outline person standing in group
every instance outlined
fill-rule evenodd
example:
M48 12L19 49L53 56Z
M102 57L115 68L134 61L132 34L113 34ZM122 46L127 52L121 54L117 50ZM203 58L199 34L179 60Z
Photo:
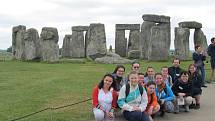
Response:
M173 83L177 80L178 80L179 77L182 70L180 67L180 62L179 58L174 58L172 62L173 66L168 68L168 72L171 77L172 77L172 81Z
M202 92L201 85L202 87L201 83L202 85L202 76L198 73L197 68L194 64L190 64L188 69L189 75L189 79L187 80L191 81L192 85L192 97L195 98L196 104L191 104L191 105L190 107L195 109L199 109L200 107L200 99Z
M149 117L148 116L145 112L148 101L148 99L147 94L145 90L139 83L138 74L136 71L132 71L129 75L128 77L130 81L129 82L129 83L123 86L120 90L117 103L118 103L118 106L122 109L123 113L124 116L126 120L133 121L149 121Z
M93 90L92 97L93 111L95 118L96 121L114 121L114 110L117 106L117 92L115 90L115 82L114 77L110 74L106 74L97 86L95 86Z
M161 69L161 73L163 77L164 82L169 86L172 87L173 83L172 81L172 77L169 75L168 71L168 67L167 66L163 66Z
M146 84L150 81L155 81L154 77L155 75L155 71L153 67L149 66L148 68L147 66L146 75L145 73L144 83Z
M156 83L153 81L149 81L146 85L147 94L148 98L148 102L147 106L146 111L149 116L150 121L153 121L153 118L152 118L154 115L155 114L160 110L160 106L157 101L156 92L155 93Z
M134 71L138 73L140 72L140 63L137 62L133 62L132 64L131 71Z
M204 52L200 46L198 45L195 46L195 51L192 55L192 57L194 61L194 63L197 68L197 72L201 72L202 79L202 83L201 86L203 87L207 87L205 84L205 68L204 61L206 60L206 56Z
M127 83L126 79L123 77L123 76L125 72L125 67L122 65L117 65L116 68L115 68L113 73L111 74L114 76L116 83L116 91L119 92L119 91L123 85Z
M210 63L211 61L211 68L212 70L210 80L213 81L214 79L215 64L215 37L214 37L212 38L211 39L211 44L209 45L207 53L208 53L208 54L211 58Z
M164 116L165 112L173 112L174 110L174 104L173 104L175 97L171 89L164 81L161 73L156 73L155 75L155 79L156 85L157 85L155 90L156 92L157 99L160 106L160 116Z

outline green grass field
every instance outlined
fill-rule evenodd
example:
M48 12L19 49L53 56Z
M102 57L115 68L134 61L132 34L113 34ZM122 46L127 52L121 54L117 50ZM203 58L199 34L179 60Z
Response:
M0 103L0 121L6 121L11 120L42 109L49 107L56 107L73 103L90 98L92 89L101 79L105 73L114 71L115 65L107 64L96 64L92 62L87 62L82 64L66 63L57 63L53 64L33 62L29 62L13 61L8 60L6 61L0 61L0 96L1 94ZM24 119L20 121L88 121L93 119L93 116L91 112L91 101L89 101L84 103L73 106L60 109L56 110L48 110ZM144 73L147 66L153 66L156 70L158 72L162 66L171 66L171 61L165 62L155 62L141 61L141 69ZM193 61L185 61L180 64L183 69L187 69L187 66ZM206 69L207 79L209 78L210 72L210 67L208 63L206 63ZM126 75L130 70L130 65L125 65L127 70L126 71Z

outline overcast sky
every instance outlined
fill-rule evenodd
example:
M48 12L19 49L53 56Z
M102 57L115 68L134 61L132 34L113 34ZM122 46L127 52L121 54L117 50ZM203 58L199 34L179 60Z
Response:
M56 27L60 36L59 41L59 46L62 47L63 40L64 34L72 34L71 28L72 26L83 25L88 25L91 23L101 23L105 24L105 28L107 41L108 48L110 44L114 46L115 42L115 24L140 24L143 22L142 17L143 14L154 14L170 16L171 18L171 48L175 48L173 43L174 39L174 27L177 27L179 22L186 21L196 21L202 23L203 27L202 29L208 39L208 43L210 42L210 38L215 35L215 0L0 0L0 49L5 49L12 45L12 27L19 25L25 25L27 29L29 28L33 28L37 29L40 34L42 27ZM193 31L191 31L190 43L190 49L193 49Z

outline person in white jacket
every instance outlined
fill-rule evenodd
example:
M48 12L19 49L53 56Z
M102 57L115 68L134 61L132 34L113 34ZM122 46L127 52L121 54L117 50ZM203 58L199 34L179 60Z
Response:
M118 100L117 102L119 107L123 110L123 114L126 120L133 121L149 121L149 117L145 112L147 106L148 100L147 94L145 89L140 85L138 84L139 79L138 78L138 73L134 71L132 71L129 75L129 82L128 84L123 86L120 90Z

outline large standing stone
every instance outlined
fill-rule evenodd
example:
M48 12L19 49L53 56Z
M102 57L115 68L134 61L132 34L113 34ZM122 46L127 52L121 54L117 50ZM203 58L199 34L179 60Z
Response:
M143 59L148 59L148 50L151 38L151 28L154 26L156 26L156 23L154 22L144 21L142 24L141 29L140 40L141 56Z
M185 22L180 22L179 25L179 27L185 28L194 29L202 28L202 24L198 22L194 21L183 21Z
M72 53L72 57L75 58L81 58L85 57L85 51L84 36L84 32L82 31L72 31L72 39L71 43L72 47L71 49Z
M51 62L55 62L59 60L59 49L58 42L59 38L57 29L56 28L48 27L43 27L42 30L40 37L41 41L42 55L42 60L45 61Z
M116 24L116 30L140 30L140 24Z
M170 47L170 24L158 24L158 25L151 28L151 36L148 50L150 51L148 51L149 57L148 55L148 60L167 60L168 58L169 51Z
M138 30L130 30L129 37L128 52L128 54L129 52L128 57L131 58L139 59L141 55L140 46L140 31ZM132 55L133 53L134 55L135 56ZM137 51L134 51L135 50Z
M208 46L206 37L201 29L195 29L194 34L194 45L199 45L203 47L203 49L207 49Z
M72 39L72 35L65 35L64 39L63 40L62 53L62 57L70 57L68 58L72 57L72 53L71 49L72 47L71 43Z
M89 28L89 26L73 26L72 29L72 31L87 31Z
M107 51L106 42L105 29L104 24L90 24L89 29L87 35L87 40L86 38L87 44L87 57L92 59L94 60L95 58L99 58L105 56Z
M190 30L187 28L175 27L175 38L174 42L175 48L175 56L182 60L187 60L189 56L189 40Z
M39 47L40 45L38 31L36 29L32 28L30 29L28 29L25 34L24 36L25 44L25 52L24 50L25 54L24 54L25 56L25 60L32 60L36 59L40 56L39 53Z
M127 39L125 37L125 30L116 30L115 35L115 53L119 54L121 57L126 57L127 55Z
M147 21L159 23L170 23L170 17L168 16L160 15L148 14L144 14L142 17L144 21Z
M12 32L12 47L13 57L16 59L24 59L24 55L25 57L24 52L24 35L26 31L26 27L22 25L17 26L13 27Z

